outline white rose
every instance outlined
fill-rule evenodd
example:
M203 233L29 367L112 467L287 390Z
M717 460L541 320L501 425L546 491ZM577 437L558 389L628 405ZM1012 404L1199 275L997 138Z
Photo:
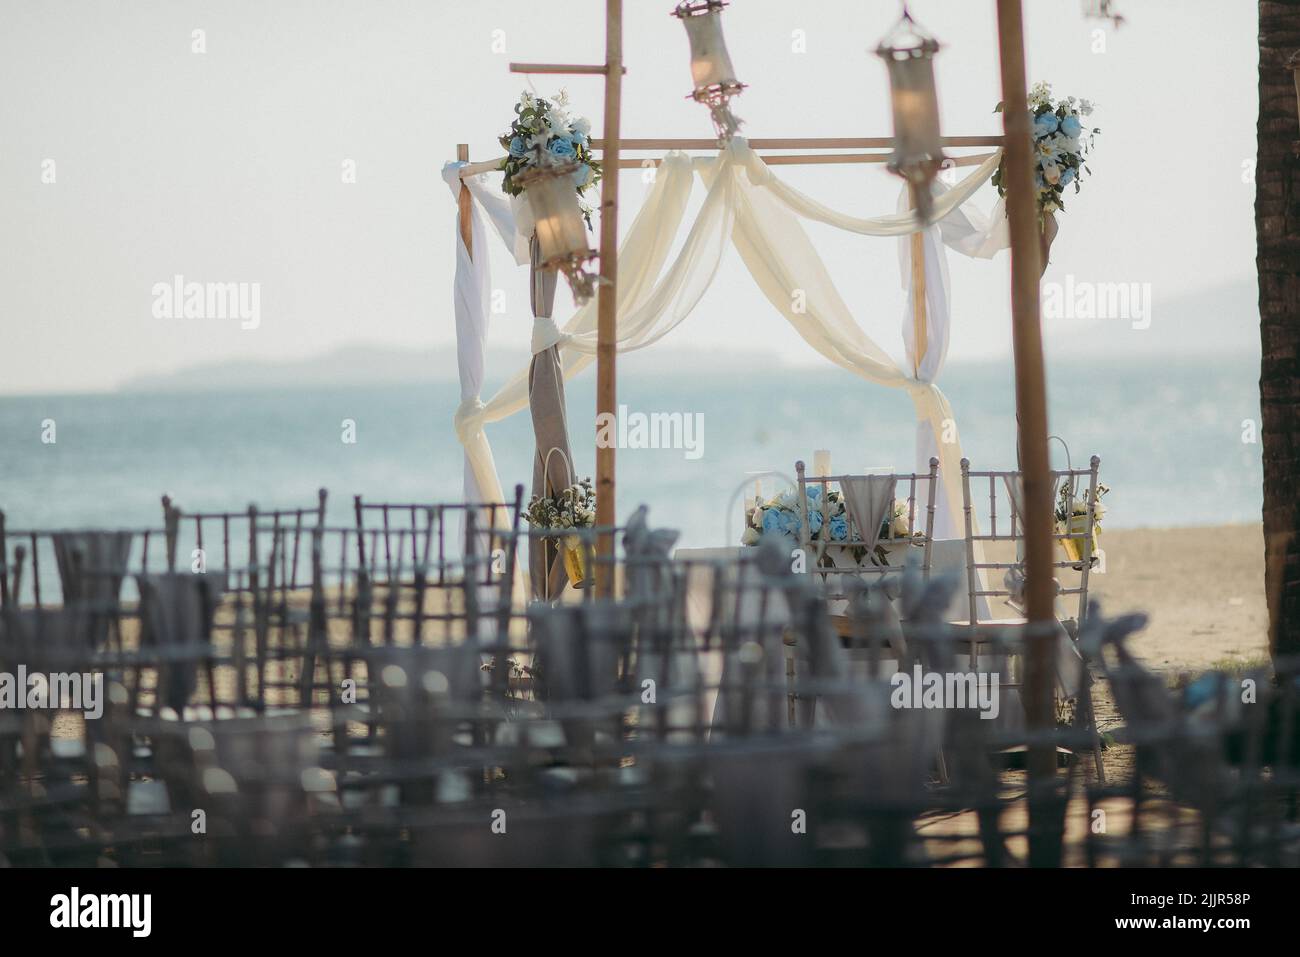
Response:
M1043 177L1046 182L1054 185L1060 182L1061 175L1061 168L1055 164L1046 164L1043 168Z
M750 527L745 530L742 536L742 544L747 546L752 545L756 545L759 541L761 536L759 532L756 528Z

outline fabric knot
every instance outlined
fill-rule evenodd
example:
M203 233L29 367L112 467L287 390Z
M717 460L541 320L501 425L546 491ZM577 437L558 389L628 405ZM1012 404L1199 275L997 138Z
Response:
M454 426L459 439L462 444L468 444L469 440L482 429L482 415L486 407L478 395L462 400L455 413L454 418Z
M532 355L537 355L554 345L561 344L569 341L571 337L561 332L552 317L534 316L531 344Z
M919 398L931 392L934 388L934 384L913 378L906 379L906 388L909 395L914 399Z
M462 184L460 173L461 169L469 164L464 161L449 161L442 167L442 175L444 180L452 191L454 195L459 196L459 191Z
M771 170L750 147L746 139L742 137L734 137L731 141L729 148L737 163L744 168L752 185L759 187L767 186L770 182L772 177Z

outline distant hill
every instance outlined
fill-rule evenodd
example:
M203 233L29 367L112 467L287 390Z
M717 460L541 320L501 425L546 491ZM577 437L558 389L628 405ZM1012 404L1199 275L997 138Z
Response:
M1260 342L1257 284L1251 280L1216 287L1196 294L1176 294L1160 286L1151 287L1149 316L1129 319L1082 319L1059 316L1053 319L1048 308L1050 292L1044 285L1043 316L1045 350L1052 355L1087 353L1100 359L1125 356L1144 358L1156 357L1259 356ZM1070 287L1058 280L1062 300Z
M222 360L196 364L171 373L139 375L120 383L119 392L190 392L239 391L332 387L354 387L395 384L457 382L458 376L454 345L406 349L359 344L294 361ZM633 354L625 361L639 372L660 375L694 375L754 369L756 354L742 352L723 355L707 350L691 350L662 346ZM485 360L489 383L497 382L525 366L530 356L525 349L490 347ZM761 354L757 361L771 366L771 358Z
M1044 345L1049 357L1076 359L1083 354L1104 361L1115 359L1241 358L1258 357L1260 348L1257 288L1254 281L1242 281L1192 295L1173 295L1158 286L1150 289L1149 309L1144 307L1141 289L1136 290L1137 313L1133 318L1085 319L1050 314L1048 296L1078 295L1079 276L1070 288L1062 278L1055 293L1044 286ZM458 374L452 344L423 348L401 348L359 343L295 361L226 360L197 364L172 373L137 376L119 385L119 392L186 392L368 386L386 384L456 382ZM809 351L776 358L769 352L714 347L690 349L664 342L624 357L621 365L633 375L676 376L777 371L791 361L797 366L823 368L822 360ZM489 347L486 365L490 386L524 366L529 359L525 348ZM950 354L949 363L963 363L961 355Z
M322 355L289 362L233 359L196 364L171 373L141 375L123 382L118 389L125 392L172 392L308 388L328 385L349 386L438 380L449 378L445 361L439 361L433 349L401 350L365 345L334 350ZM448 373L453 379L457 371L453 362Z

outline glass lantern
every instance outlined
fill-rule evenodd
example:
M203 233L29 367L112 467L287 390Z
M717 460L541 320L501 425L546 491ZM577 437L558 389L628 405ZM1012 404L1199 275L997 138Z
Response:
M944 161L932 57L939 51L939 42L918 27L905 8L901 20L881 42L876 51L885 63L889 74L895 146L887 167L913 185L918 215L927 221L932 203L931 185Z
M574 174L582 167L578 162L539 164L519 176L516 180L522 188L533 217L541 268L565 272L576 302L585 303L593 296L596 278L584 269L584 264L597 255L588 245L586 225L575 187Z
M727 51L721 23L721 11L727 4L722 0L688 0L679 4L672 14L681 20L687 32L691 51L691 71L694 90L689 97L708 106L720 145L724 145L738 131L743 122L731 113L728 105L730 98L742 92L746 85L737 80Z

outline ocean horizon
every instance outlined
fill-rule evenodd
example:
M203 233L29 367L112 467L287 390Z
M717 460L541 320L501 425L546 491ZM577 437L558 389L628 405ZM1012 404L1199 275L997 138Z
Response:
M330 523L349 524L354 493L373 501L448 502L462 499L462 452L451 424L460 397L454 382L268 389L11 396L0 402L0 438L7 452L0 464L0 503L10 528L159 527L163 493L185 510L241 510L254 502L263 507L311 507L321 486L330 491ZM685 547L735 543L742 531L741 496L752 493L755 472L771 470L793 477L796 459L811 463L814 449L830 449L834 472L914 468L914 421L909 397L834 369L727 370L711 377L641 369L631 360L620 369L619 402L630 412L699 413L703 427L698 458L682 449L623 449L618 455L618 513L621 521L640 503L649 506L652 525L678 528ZM1244 356L1159 363L1148 360L1048 359L1050 429L1067 442L1075 468L1099 455L1101 480L1109 485L1107 527L1191 526L1259 522L1262 502L1257 360ZM1013 367L1007 363L951 364L940 382L954 409L965 453L975 468L1011 468L1015 464ZM527 412L487 427L503 489L531 482L532 433ZM594 373L569 382L567 399L577 471L585 477L595 469L591 433L576 423L594 420ZM1061 443L1051 443L1054 467L1067 464ZM355 423L355 443L343 442L344 419ZM763 489L770 496L785 483L767 477Z

